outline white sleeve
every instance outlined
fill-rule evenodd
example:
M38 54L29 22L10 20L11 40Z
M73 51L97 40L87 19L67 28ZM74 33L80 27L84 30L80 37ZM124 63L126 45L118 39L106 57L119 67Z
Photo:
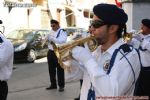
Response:
M138 49L140 46L141 42L137 40L134 38L133 37L129 44L133 46L133 47Z
M96 61L92 58L90 59L84 64L88 72L91 77L96 77L94 78L99 77L105 75L105 73L102 68L101 66L103 65L98 65Z
M7 62L8 64L8 61L11 57L13 54L14 50L12 45L9 41L8 43L8 40L4 40L4 41L0 46L0 67L2 67L6 65ZM11 45L10 46L10 44L11 44Z
M141 44L142 49L147 49L150 53L150 42L145 39L144 39Z

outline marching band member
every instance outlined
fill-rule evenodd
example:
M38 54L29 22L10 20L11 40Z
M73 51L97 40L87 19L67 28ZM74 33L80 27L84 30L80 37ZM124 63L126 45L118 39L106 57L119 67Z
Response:
M5 100L7 99L8 91L8 87L7 80L11 77L13 65L13 59L14 49L12 43L8 40L6 39L2 33L2 31L0 31L0 100ZM0 19L0 24L2 24L1 20Z
M126 13L125 13L123 9L119 8L115 5L109 4L98 4L94 6L93 10L94 14L92 23L91 24L93 29L92 30L92 34L94 35L98 42L99 46L91 55L91 52L87 49L82 47L76 46L78 47L73 48L72 53L73 58L77 60L78 62L83 64L84 68L83 84L82 86L80 100L94 100L97 98L104 96L104 97L111 96L132 96L134 91L135 85L135 83L139 75L140 70L140 66L138 54L134 48L130 47L121 39L123 30L126 33L126 29L125 25L128 19L128 17Z
M57 20L53 20L53 18L50 22L52 29L50 33L48 34L47 39L44 39L49 41L48 48L49 50L47 54L48 66L49 70L50 80L51 85L45 89L48 90L57 89L57 84L58 83L59 88L59 92L63 92L64 91L65 83L64 74L64 70L60 65L58 62L58 60L55 53L54 52L51 42L53 42L59 44L65 43L67 40L67 34L64 30L60 28L59 23ZM58 81L57 83L56 81L56 73L57 75Z
M150 85L150 78L149 80L150 74L149 75L150 71L149 73L150 67L150 19L142 19L141 24L141 33L137 34L132 34L133 37L130 43L128 43L134 46L134 47L138 49L140 53L139 52L141 59L141 70L137 86L136 87L134 95L141 96L150 96L150 88L149 83Z
M130 32L132 33L132 38L130 42L128 43L134 46L136 48L140 50L141 59L143 66L150 66L149 61L150 63L149 55L150 57L149 53L150 55L150 19L142 19L141 24L141 28L140 33L137 34L137 33Z
M136 30L135 32L130 32L131 35L132 33L132 38L130 42L128 43L130 44L134 46L134 47L138 49L140 46L140 48L150 50L149 41L150 43L150 19L142 19L141 24L141 29L137 34Z

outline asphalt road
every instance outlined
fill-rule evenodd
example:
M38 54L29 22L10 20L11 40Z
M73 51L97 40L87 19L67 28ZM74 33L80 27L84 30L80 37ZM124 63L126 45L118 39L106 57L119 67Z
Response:
M49 86L49 79L47 63L46 58L44 58L42 59L36 60L35 63L20 63L14 64L14 68L12 77L11 78L8 82L9 87L9 91L7 100L73 100L73 98L77 97L79 93L79 81L70 82L66 83L65 90L64 92L60 92L57 90L45 90L46 87Z

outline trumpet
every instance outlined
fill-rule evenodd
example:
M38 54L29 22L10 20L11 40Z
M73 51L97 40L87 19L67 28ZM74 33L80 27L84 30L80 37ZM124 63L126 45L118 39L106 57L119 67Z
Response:
M139 31L134 31L127 33L123 36L123 40L126 42L131 41L133 37L137 36L137 35L142 33L142 30L137 30Z
M58 63L62 66L61 67L65 69L65 65L66 64L62 63L68 60L72 59L72 57L71 50L76 46L84 46L84 45L86 42L89 49L91 52L95 50L98 46L98 43L94 36L88 35L90 36L88 36L84 38L80 38L76 40L74 40L70 42L62 44L60 44L58 45L53 42L51 42L53 48L56 55L58 59Z

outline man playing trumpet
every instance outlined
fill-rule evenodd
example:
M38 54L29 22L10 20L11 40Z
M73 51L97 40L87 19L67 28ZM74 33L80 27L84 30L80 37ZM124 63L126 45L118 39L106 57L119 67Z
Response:
M141 33L137 34L133 34L132 36L134 37L130 40L132 41L129 43L139 50L141 58L141 75L140 73L138 84L135 90L135 95L141 96L145 95L143 96L147 95L145 96L150 96L150 88L149 83L150 85L150 78L149 80L150 74L149 75L150 71L149 73L150 67L150 19L143 19L141 22Z
M150 42L150 19L142 19L141 24L140 30L141 28L141 30L137 32L130 32L129 34L133 35L132 36L131 40L132 41L128 42L137 48L141 47L140 46L144 49L147 48L148 50L148 47L150 51L150 47L148 45L149 43L147 42ZM138 43L138 47L137 45Z
M128 19L128 17L124 10L119 8L115 5L107 4L98 4L94 6L93 10L94 14L92 24L91 22L92 29L92 33L98 41L99 47L92 53L87 49L82 47L76 46L78 47L73 48L72 53L73 58L77 60L79 62L83 64L84 73L83 80L83 84L81 89L81 93L80 100L89 100L102 99L103 96L105 100L111 96L117 97L122 96L132 96L135 87L135 83L138 77L140 70L140 66L138 54L135 49L129 46L121 39L122 35L122 32L126 33L126 29L125 25Z

